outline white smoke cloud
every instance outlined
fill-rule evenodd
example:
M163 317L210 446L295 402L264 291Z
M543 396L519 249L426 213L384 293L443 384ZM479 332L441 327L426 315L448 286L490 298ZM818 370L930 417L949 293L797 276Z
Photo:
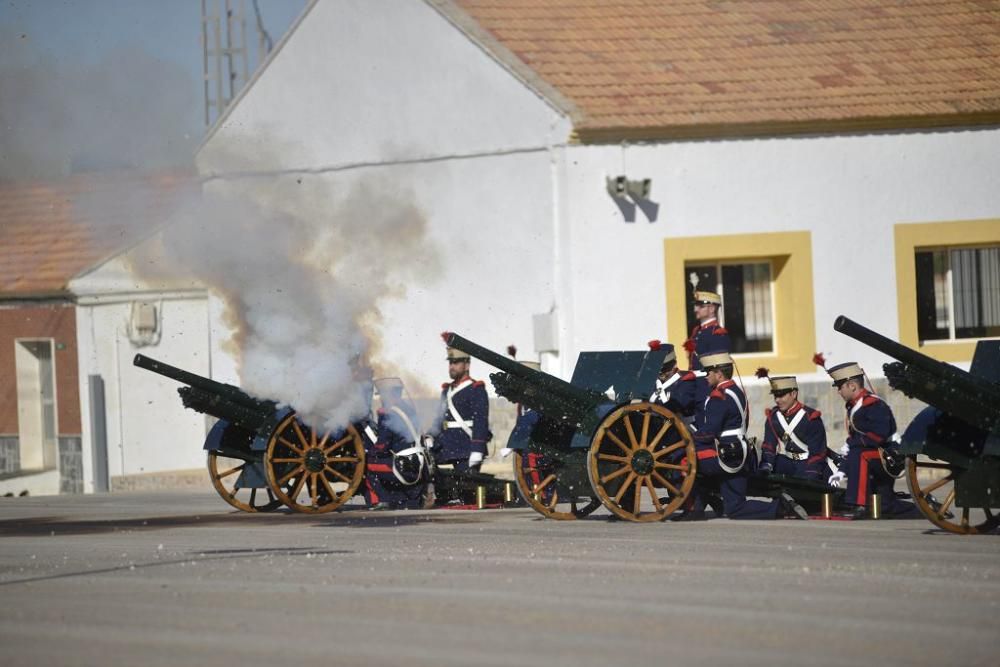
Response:
M199 102L189 74L176 64L162 61L139 48L117 48L95 63L60 62L26 50L27 37L0 28L0 182L60 178L74 172L130 168L156 169L190 164L200 128L198 121Z
M135 266L145 278L194 278L222 296L226 305L226 317L235 334L232 343L240 358L243 388L254 395L293 406L306 421L333 429L366 414L371 391L362 368L380 369L381 305L390 299L404 298L409 285L431 283L438 275L438 251L427 239L425 217L405 193L377 194L363 182L341 194L317 178L302 184L302 178L285 177L254 188L254 198L210 187L198 202L183 208L155 242L140 247Z

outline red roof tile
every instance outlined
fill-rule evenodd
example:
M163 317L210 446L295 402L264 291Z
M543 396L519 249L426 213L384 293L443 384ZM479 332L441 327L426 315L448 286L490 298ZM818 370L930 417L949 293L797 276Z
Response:
M568 102L576 133L583 140L759 133L1000 123L1000 4L995 0L510 0L452 0L488 36L485 45L513 55ZM446 13L455 14L447 0L431 0Z
M135 173L82 174L60 182L0 185L0 297L43 296L65 294L70 279L128 247L164 219L174 204L181 189L198 190L197 181L188 173L171 172L152 175Z

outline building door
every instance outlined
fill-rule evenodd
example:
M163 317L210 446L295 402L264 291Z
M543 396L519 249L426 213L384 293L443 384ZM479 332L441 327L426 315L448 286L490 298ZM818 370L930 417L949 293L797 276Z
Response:
M57 439L55 377L52 339L38 340L17 340L15 353L18 413L20 464L22 470L39 470L54 469L57 465Z

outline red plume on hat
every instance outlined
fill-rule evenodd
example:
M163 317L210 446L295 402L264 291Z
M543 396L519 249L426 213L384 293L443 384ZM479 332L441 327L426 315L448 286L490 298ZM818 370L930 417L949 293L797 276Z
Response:
M515 345L512 344L507 346L507 353L511 358L515 358L516 360L517 349Z
M657 339L649 340L647 344L651 351L655 351L660 349L662 345L661 341Z
M769 370L765 367L759 367L755 374L757 378L765 378L769 377Z
M452 332L448 331L443 331L440 335L446 344L447 343L449 338L450 337Z
M826 360L823 354L818 351L812 358L813 363L821 367L826 368Z

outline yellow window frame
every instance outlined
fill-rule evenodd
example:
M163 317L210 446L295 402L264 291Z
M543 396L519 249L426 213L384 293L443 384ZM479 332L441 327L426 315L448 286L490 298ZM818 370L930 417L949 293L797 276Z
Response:
M685 300L686 293L685 266L689 264L719 262L730 263L771 262L774 328L774 352L752 353L734 355L742 375L750 375L759 366L765 366L773 373L809 373L817 371L812 359L816 351L811 234L807 231L785 232L670 238L664 240L667 326L668 340L678 347L687 339Z
M973 339L930 341L920 344L917 323L915 254L917 250L944 249L963 247L990 246L1000 244L1000 219L913 223L902 223L894 225L894 235L899 334L900 343L938 360L949 362L969 362L973 357L977 341Z

